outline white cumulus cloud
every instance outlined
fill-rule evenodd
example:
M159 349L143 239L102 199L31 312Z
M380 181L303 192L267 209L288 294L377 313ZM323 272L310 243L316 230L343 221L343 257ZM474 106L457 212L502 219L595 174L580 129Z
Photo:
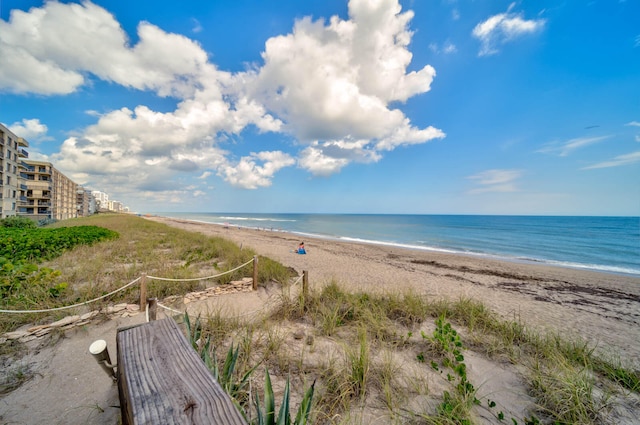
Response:
M294 164L295 160L287 154L279 151L269 152L252 153L250 156L242 157L238 163L234 164L228 164L220 167L219 173L225 180L234 186L250 189L255 189L259 187L267 187L271 185L271 181L276 172L283 168Z
M46 125L41 123L39 119L23 119L22 121L13 123L12 125L8 126L8 129L18 136L23 138L28 141L45 141L53 139L47 135L48 129Z
M408 72L413 56L409 48L413 34L409 26L414 12L402 10L398 0L350 0L348 20L334 16L327 20L297 19L291 32L266 40L261 63L252 64L248 71L235 73L219 70L199 43L179 34L170 33L147 21L137 25L137 41L133 44L114 14L88 0L80 3L46 2L27 11L13 10L8 21L0 21L0 91L46 95L64 95L82 89L91 90L91 80L96 78L134 90L149 92L158 96L175 98L175 110L159 112L146 105L118 108L104 113L90 112L96 121L65 140L51 160L80 184L92 184L117 194L138 193L168 202L194 193L181 189L186 176L219 176L231 185L251 189L269 186L280 169L296 165L315 175L331 175L352 162L376 163L384 152L445 137L443 130L414 124L401 110L402 102L429 91L436 74L434 68L426 63ZM250 149L254 152L235 161L229 136L239 137L249 125L259 132L286 133L282 149ZM22 122L25 131L42 132L39 122ZM451 43L443 48L451 53L455 48ZM202 26L194 19L194 32Z

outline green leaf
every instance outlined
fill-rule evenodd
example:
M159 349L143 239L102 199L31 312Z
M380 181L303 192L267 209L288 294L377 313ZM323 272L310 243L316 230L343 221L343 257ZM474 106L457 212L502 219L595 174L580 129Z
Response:
M275 403L273 390L269 373L267 368L265 374L264 402L265 406L265 425L275 425Z
M307 425L308 419L310 413L313 400L314 390L316 381L314 381L311 386L306 392L296 415L295 422L296 425Z
M290 425L289 401L290 395L289 393L290 389L289 379L287 378L284 392L283 399L278 415L277 425Z

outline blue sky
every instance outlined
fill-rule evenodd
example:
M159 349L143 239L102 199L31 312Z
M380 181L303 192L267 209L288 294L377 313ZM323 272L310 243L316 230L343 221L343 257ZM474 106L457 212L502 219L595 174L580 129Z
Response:
M0 121L30 143L30 158L47 160L79 184L105 192L139 212L175 211L583 215L640 215L640 2L636 0L552 1L445 0L259 1L116 1L74 2L3 0L0 5Z

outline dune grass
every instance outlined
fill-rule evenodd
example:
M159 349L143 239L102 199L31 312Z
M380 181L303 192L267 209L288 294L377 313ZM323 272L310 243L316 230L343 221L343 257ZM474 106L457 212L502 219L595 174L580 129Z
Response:
M51 308L79 303L96 298L121 287L144 274L168 278L191 278L215 275L232 269L251 260L257 254L249 249L242 249L230 241L186 231L131 215L115 214L99 214L88 217L55 222L51 227L96 226L115 231L119 234L119 238L87 246L81 246L66 252L56 258L36 265L46 272L46 285L25 284L19 296L2 300L0 308L11 310L25 310ZM148 284L148 295L161 298L171 295L179 295L199 289L204 285L223 284L245 277L252 276L252 264L232 273L210 281L174 282L150 280ZM50 321L81 310L76 309L59 312L30 314L0 314L0 333L12 330L24 323L36 323L40 321ZM260 257L259 282L287 282L293 272L272 259ZM105 300L91 305L90 309L96 309L106 304L122 302L138 303L138 289L136 285ZM54 297L51 288L59 288Z
M291 379L293 393L301 393L311 380L317 380L315 398L311 413L312 423L343 424L362 424L383 418L389 423L432 424L481 424L480 417L492 416L497 423L525 424L530 425L541 423L586 424L619 423L610 413L630 392L638 395L638 373L618 362L599 358L588 344L553 334L543 334L528 328L521 322L505 320L481 304L470 299L448 300L429 300L411 293L378 295L348 292L334 281L305 297L301 295L284 295L278 307L263 321L245 325L216 339L213 345L224 351L239 336L247 361L239 374L260 363L258 370L270 369L273 381ZM498 364L512 365L519 371L524 388L534 399L527 408L517 413L499 410L494 396L480 395L482 382L473 382L467 374L466 353L470 351L485 356ZM301 326L312 340L291 341L291 333ZM433 380L445 381L446 389L435 392L428 387ZM219 316L208 328L212 333L219 324ZM268 340L274 336L278 334L276 344L269 344Z

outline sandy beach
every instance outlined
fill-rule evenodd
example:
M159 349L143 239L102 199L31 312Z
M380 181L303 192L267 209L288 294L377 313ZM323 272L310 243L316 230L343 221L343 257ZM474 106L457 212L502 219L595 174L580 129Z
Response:
M153 216L146 219L204 234L226 238L295 269L300 274L307 270L312 291L334 280L349 291L385 292L410 291L429 297L455 299L466 297L480 301L507 319L520 321L539 330L548 330L589 340L601 353L618 355L635 369L640 369L640 278L533 264L505 262L478 257L437 253L323 239L304 239L307 255L297 255L293 251L300 241L299 236L282 232L231 227ZM33 369L36 376L16 390L0 398L0 424L52 423L59 424L117 423L119 417L117 388L98 367L87 350L91 342L99 338L107 339L111 355L115 356L115 335L118 327L144 322L144 315L139 315L89 325L66 333L54 344L33 341L28 344L32 352L21 361ZM249 312L259 309L271 295L262 288L250 294L237 294L221 300L238 312ZM509 378L501 378L495 365L488 363L483 369L487 381L493 376L498 378L498 384L505 386ZM189 310L198 309L198 303L192 303ZM204 301L199 304L204 309L209 305Z
M629 276L533 264L499 261L480 257L438 253L324 239L304 239L308 255L298 255L292 252L301 240L299 236L283 232L222 226L162 217L146 217L183 229L226 238L291 267L300 273L304 270L308 272L311 285L321 285L333 280L354 291L412 291L432 297L444 297L454 299L466 297L481 301L505 318L519 320L540 330L552 330L566 335L587 338L601 350L615 352L640 369L640 278Z

